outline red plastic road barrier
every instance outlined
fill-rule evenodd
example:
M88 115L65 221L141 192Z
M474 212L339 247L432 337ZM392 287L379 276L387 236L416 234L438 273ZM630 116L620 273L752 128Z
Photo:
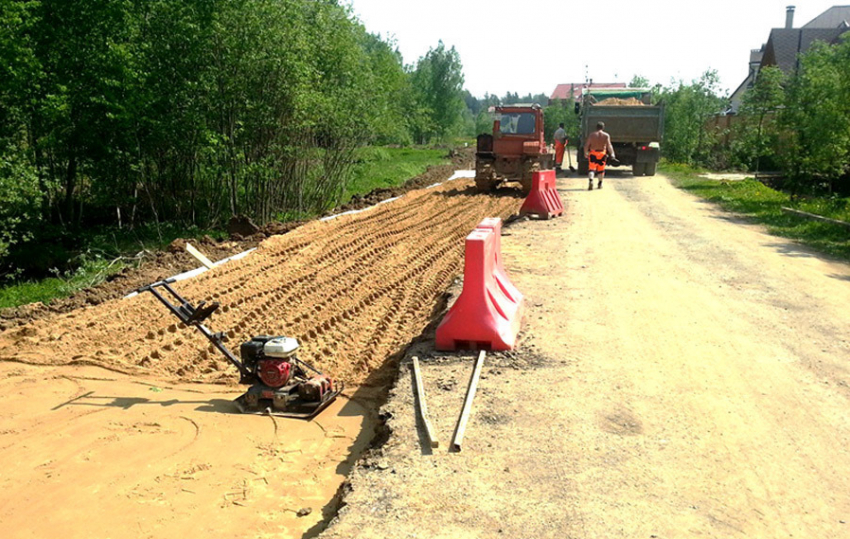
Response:
M506 271L503 266L501 258L501 238L502 220L499 218L484 218L476 227L476 229L488 229L492 230L495 236L495 261L494 274L497 282L505 294L513 301L517 303L522 302L523 296L515 286L510 281Z
M556 188L556 174L554 170L546 170L548 171L534 172L532 178L532 189L523 204L520 210L520 215L525 215L530 214L545 219L562 215L565 211L561 200Z
M437 329L436 336L436 349L441 350L473 349L498 350L510 350L514 347L521 320L522 295L509 281L500 261L500 236L496 233L501 227L501 221L493 222L486 220L466 238L465 251L464 283L462 292Z

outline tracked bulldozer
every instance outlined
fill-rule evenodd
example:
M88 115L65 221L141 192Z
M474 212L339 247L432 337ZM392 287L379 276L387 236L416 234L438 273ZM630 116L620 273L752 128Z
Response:
M477 137L475 183L479 192L488 192L493 190L501 183L507 181L520 182L524 195L531 191L532 184L532 174L537 171L552 169L554 164L554 154L547 146L544 139L544 126L543 111L538 104L519 104L515 105L496 107L492 134L482 134Z

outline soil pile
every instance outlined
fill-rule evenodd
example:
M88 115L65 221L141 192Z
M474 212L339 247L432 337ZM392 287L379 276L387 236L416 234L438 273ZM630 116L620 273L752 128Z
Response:
M242 260L219 266L191 280L178 283L175 288L192 302L220 302L221 308L207 323L215 331L226 331L232 349L257 334L287 335L298 338L302 346L300 357L332 375L357 384L428 325L448 284L462 270L463 239L483 217L507 217L516 211L521 200L512 196L490 196L476 193L469 180L456 180L434 188L411 192L399 200L357 214L309 223L283 236L275 236L261 243L258 250ZM160 304L148 294L126 300L120 299L64 314L52 313L29 324L0 333L0 360L46 365L91 364L121 372L150 374L188 381L235 382L237 373L196 330L184 327Z
M596 105L605 106L646 106L646 104L634 97L625 99L617 98L608 98L596 103Z
M49 305L35 303L14 308L0 309L0 332L57 313L66 313L82 307L99 304L109 300L121 298L141 286L199 267L199 262L185 250L186 240L175 240L167 250L154 253L140 253L141 260L138 266L126 268L120 272L111 276L103 283L76 293L70 297L53 300ZM362 209L396 196L445 180L457 169L467 169L472 167L474 156L474 148L449 151L450 164L429 167L424 173L409 180L399 187L377 189L366 195L354 197L349 203L329 211L326 216L346 211ZM250 235L234 233L229 241L219 242L207 236L199 240L188 240L214 262L253 248L268 237L285 234L303 225L307 221L273 222L262 226L257 232Z

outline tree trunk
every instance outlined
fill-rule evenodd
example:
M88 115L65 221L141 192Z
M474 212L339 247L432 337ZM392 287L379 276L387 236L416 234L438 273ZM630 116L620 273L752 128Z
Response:
M73 149L70 153L68 164L66 171L65 184L65 197L64 201L65 215L65 220L69 223L73 222L74 211L73 196L76 186L77 162L77 158Z

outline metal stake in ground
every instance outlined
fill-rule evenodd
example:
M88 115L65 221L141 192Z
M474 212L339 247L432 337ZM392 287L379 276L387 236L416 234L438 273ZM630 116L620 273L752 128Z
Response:
M470 380L465 399L463 408L456 428L450 450L460 452L467 423L470 411L477 387L486 352L482 350L479 354Z
M416 388L416 393L419 404L420 416L425 428L429 443L431 448L439 448L439 443L429 419L425 397L424 388L421 375L418 358L417 356L413 356L413 369Z

